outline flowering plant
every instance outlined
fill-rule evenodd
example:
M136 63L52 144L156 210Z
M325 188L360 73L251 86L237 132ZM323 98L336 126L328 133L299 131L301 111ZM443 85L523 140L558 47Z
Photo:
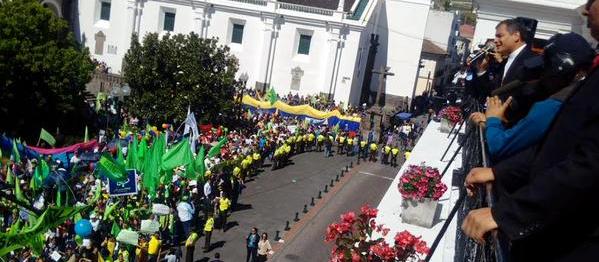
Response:
M359 215L351 211L341 215L339 223L333 223L328 226L325 237L325 242L334 242L330 258L330 262L386 262L409 261L417 261L421 259L420 256L428 253L429 249L426 245L426 242L406 231L401 232L396 234L394 238L394 245L390 246L383 238L373 239L372 232L380 233L384 237L389 233L390 229L385 227L381 224L377 225L375 221L378 211L377 209L364 205Z
M434 200L438 200L443 194L447 190L447 186L441 181L441 176L438 169L427 166L426 167L423 162L421 166L414 165L410 165L406 171L402 174L398 188L404 199L419 200L426 198L431 198Z
M462 113L460 108L456 106L447 106L440 111L438 115L441 118L446 119L455 124L461 121L462 119Z

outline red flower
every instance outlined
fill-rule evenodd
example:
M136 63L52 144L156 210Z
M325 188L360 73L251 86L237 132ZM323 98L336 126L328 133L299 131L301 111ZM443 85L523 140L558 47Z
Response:
M413 243L416 239L416 237L407 231L404 230L404 231L397 233L394 239L395 239L395 244L398 245L403 248L407 248L409 246L413 244Z
M429 249L427 246L425 241L419 240L414 246L414 250L419 253L424 255L428 254L430 250Z
M329 242L335 240L338 234L337 225L338 224L332 223L327 228L325 237L325 241Z
M352 224L354 223L356 218L356 214L353 212L349 212L341 215L341 219L342 221L347 223Z
M424 166L424 162L421 166L412 165L402 174L398 188L404 199L419 200L426 198L431 198L434 200L438 200L443 194L447 190L447 186L441 181L441 176L438 169Z

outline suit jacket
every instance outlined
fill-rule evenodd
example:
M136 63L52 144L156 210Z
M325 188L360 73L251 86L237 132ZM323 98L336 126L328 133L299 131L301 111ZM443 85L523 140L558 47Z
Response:
M596 261L599 257L599 213L596 208L599 201L599 104L597 100L599 96L599 70L595 69L564 104L545 137L539 144L503 161L493 168L496 180L495 185L499 198L492 210L493 217L499 225L499 230L511 240L511 249L512 261Z
M513 81L519 79L524 72L524 61L530 58L537 56L534 52L532 52L528 44L516 57L504 77L500 85L504 85ZM505 66L507 62L507 58L506 61L503 61L502 72L501 76L503 76L503 72L505 71Z

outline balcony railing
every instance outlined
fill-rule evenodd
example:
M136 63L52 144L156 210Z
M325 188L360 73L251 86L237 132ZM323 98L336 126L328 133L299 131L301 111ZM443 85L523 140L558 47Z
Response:
M327 16L333 16L334 12L334 10L322 8L308 6L289 3L279 2L277 2L279 8L294 11L308 13Z
M243 3L251 4L255 5L266 6L268 1L264 0L230 0L233 1Z
M457 129L454 137L448 148L449 149L457 136L463 136L458 140L459 146L447 164L443 174L445 174L448 168L455 159L456 156L461 150L462 154L462 168L458 170L454 171L453 185L460 187L460 196L436 238L432 244L430 251L425 261L430 261L440 241L444 236L451 222L456 214L458 227L463 223L465 217L471 210L483 207L492 207L494 202L491 184L480 187L477 197L473 198L466 197L466 190L463 186L466 174L474 167L490 167L490 161L488 156L484 134L484 126L478 126L466 125L465 134L461 135L460 130L462 126L466 122L462 122ZM505 262L505 252L501 243L496 234L490 234L488 237L487 245L479 245L466 235L459 229L456 234L455 255L453 261L461 261L476 262L480 261L491 262ZM482 106L477 102L472 99L464 109L465 121L468 121L468 115L473 112L482 112Z

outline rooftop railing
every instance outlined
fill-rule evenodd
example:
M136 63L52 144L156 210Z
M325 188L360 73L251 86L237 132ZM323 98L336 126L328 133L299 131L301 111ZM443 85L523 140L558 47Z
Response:
M328 9L309 6L281 2L277 2L279 8L294 11L322 15L329 16L333 16L334 12L334 10Z

